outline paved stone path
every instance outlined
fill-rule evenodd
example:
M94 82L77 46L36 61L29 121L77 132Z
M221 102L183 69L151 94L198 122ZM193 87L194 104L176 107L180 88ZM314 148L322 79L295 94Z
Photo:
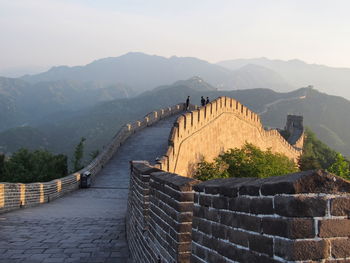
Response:
M0 215L0 263L25 262L25 263L74 262L127 262L129 257L125 234L125 218L129 180L129 160L144 160L153 161L165 152L171 127L177 116L173 116L135 134L125 142L111 160L96 178L91 188L78 190L50 203L35 207L15 211Z

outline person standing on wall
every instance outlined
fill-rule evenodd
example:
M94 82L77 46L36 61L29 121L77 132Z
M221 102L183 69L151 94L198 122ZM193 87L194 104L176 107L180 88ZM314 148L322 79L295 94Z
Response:
M186 100L186 110L189 110L190 96L188 96Z
M210 102L209 97L206 97L206 101L205 104L208 104Z
M204 106L205 106L205 100L203 96L201 96L201 105Z

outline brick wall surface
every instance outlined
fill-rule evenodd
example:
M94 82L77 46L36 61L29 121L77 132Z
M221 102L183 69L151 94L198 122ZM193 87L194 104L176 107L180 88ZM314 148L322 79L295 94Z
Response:
M192 189L192 185L198 183L196 180L165 172L150 166L145 162L132 162L131 167L130 188L129 192L127 218L127 234L130 251L134 262L189 262L191 255L191 241L192 223L193 203L194 193Z
M36 205L50 201L78 188L80 183L80 175L86 171L90 171L93 177L99 172L110 159L123 142L130 136L136 132L159 121L159 120L180 112L184 111L184 105L182 104L152 112L146 115L142 120L123 126L113 138L112 140L90 164L78 172L59 179L48 182L25 184L0 182L0 213L8 212L12 210Z
M350 262L349 238L350 234L350 209L350 182L321 171L310 171L279 177L273 177L265 179L243 178L220 179L204 182L193 187L195 192L192 238L192 262L314 262Z
M260 120L259 116L237 101L228 97L220 97L203 107L186 113L179 117L172 130L169 139L169 146L167 152L160 160L159 167L164 170L186 176L191 176L198 162L204 159L210 161L224 151L230 148L240 147L246 142L252 143L260 148L265 150L269 148L274 152L282 153L295 161L300 157L303 140L303 132L300 133L300 137L294 145L289 144L280 134L277 130L265 130Z
M279 177L272 177L264 179L252 178L237 178L219 179L203 182L169 173L150 166L145 162L132 162L127 223L127 234L133 262L200 262L240 262L244 263L265 262L293 262L310 263L314 262L339 263L350 262L350 182L320 170L297 173Z

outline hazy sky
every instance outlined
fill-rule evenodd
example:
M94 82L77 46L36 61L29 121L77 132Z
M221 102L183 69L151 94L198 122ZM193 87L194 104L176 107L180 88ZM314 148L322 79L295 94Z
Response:
M25 66L75 65L88 63L98 58L116 56L132 51L137 51L169 57L173 55L198 57L214 63L221 60L239 58L266 57L274 59L291 59L298 58L311 63L350 67L350 1L346 0L203 0L31 0L0 0L0 69Z

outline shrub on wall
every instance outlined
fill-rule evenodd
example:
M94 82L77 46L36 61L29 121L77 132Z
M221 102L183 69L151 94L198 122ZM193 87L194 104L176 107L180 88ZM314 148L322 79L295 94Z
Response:
M31 152L26 149L21 149L6 160L0 158L2 161L2 168L0 172L0 181L5 182L18 182L22 183L43 182L48 181L66 176L68 172L67 165L67 157L61 154L57 155L54 155L44 150L38 150Z
M272 176L278 176L298 171L298 169L293 161L284 155L277 153L273 153L269 150L263 151L252 144L246 143L241 149L237 148L231 149L222 154L211 163L204 161L199 164L195 174L195 177L200 180L208 180L217 178L240 177L253 177L264 178Z

